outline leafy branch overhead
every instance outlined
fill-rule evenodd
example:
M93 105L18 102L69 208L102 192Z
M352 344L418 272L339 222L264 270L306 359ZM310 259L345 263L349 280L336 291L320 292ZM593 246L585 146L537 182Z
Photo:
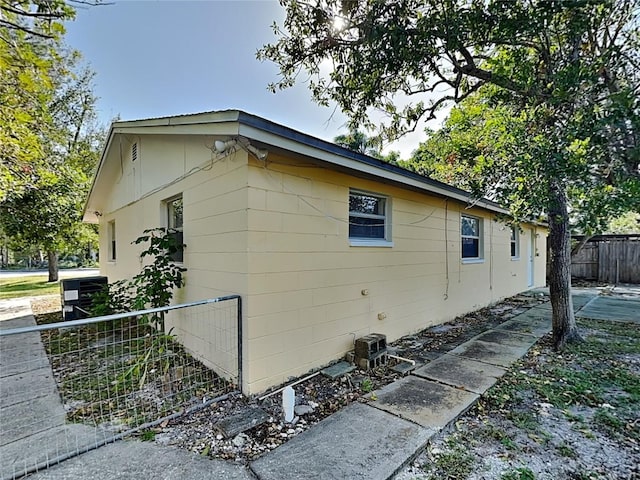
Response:
M629 62L623 70L637 72L640 65L637 50L637 4L634 0L553 2L428 0L318 0L312 1L282 0L287 12L284 28L272 25L279 40L258 50L258 58L274 61L280 68L281 78L269 86L272 91L292 87L302 73L311 73L310 88L314 98L320 105L335 101L356 125L374 126L367 116L370 108L378 109L390 115L392 120L383 131L391 138L415 128L419 120L434 117L437 110L449 101L459 102L486 84L496 85L524 103L533 104L571 100L571 95L581 92L580 84L601 80L601 89L615 91L631 100L638 89L627 90L620 82L625 77L618 67L611 69L606 61L614 56ZM398 93L417 101L402 107L398 106ZM328 76L321 74L329 68Z
M335 102L350 118L352 128L377 129L383 139L394 139L417 128L421 121L432 119L445 104L459 103L442 131L432 135L426 148L421 147L408 166L431 176L440 167L476 195L487 195L509 209L516 222L545 215L549 225L550 274L549 280L554 317L554 341L557 349L578 338L570 295L570 218L579 219L585 231L601 229L608 219L626 210L640 209L640 0L305 0L280 0L287 13L283 27L273 25L277 40L258 51L258 58L274 61L280 68L280 79L269 87L274 91L292 86L301 75L310 75L309 87L315 101L323 105ZM383 112L385 120L379 125L372 118L374 112Z
M79 243L97 245L96 228L81 223L82 207L94 168L97 164L103 133L98 125L95 110L96 99L92 91L94 73L81 64L80 54L63 45L64 22L73 19L76 5L95 3L54 0L11 1L0 0L0 226L13 245L22 249L37 249L47 252L50 281L57 281L57 255L69 247L77 250Z

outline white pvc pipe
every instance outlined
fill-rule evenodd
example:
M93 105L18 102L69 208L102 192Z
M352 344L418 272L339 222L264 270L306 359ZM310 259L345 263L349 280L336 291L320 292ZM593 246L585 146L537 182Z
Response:
M291 387L298 384L303 382L311 378L316 376L322 372L318 371L308 376L298 380L288 385L286 385L277 390L258 398L258 401L261 401L282 391L287 387Z
M402 357L396 356L397 355L388 354L387 356L390 358L409 363L414 366L415 366L416 362L413 360Z

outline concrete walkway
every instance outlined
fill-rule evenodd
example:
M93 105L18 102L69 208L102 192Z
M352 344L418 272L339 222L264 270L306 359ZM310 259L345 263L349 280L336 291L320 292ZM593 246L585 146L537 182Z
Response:
M261 480L300 479L390 479L423 449L429 440L474 404L480 396L502 376L511 363L522 357L535 342L551 329L551 313L548 303L533 308L465 342L439 358L417 369L410 375L371 393L368 404L355 403L327 418L283 445L252 462L248 467L201 457L182 450L132 440L113 443L71 459L29 477L36 479L77 479L81 478L104 479L136 478L171 479L180 477L198 479L244 479L257 478ZM586 306L594 312L599 300L598 292L581 293L578 289L573 295L576 311ZM637 321L640 314L634 302L616 306ZM46 368L36 362L38 375L46 375ZM12 375L3 376L0 383L4 398L5 379ZM9 445L21 444L22 439L0 447L0 452ZM45 387L42 398L48 398L50 387ZM5 414L0 410L0 420Z
M251 463L250 467L260 480L297 479L388 479L397 473L425 447L430 439L472 406L484 392L494 384L510 364L523 356L533 344L551 329L551 311L545 305L533 308L462 344L450 352L418 369L412 374L371 393L369 403L352 405L324 420L280 447ZM574 302L576 310L586 304L593 296L575 295Z
M215 478L234 479L254 479L245 468L220 460L211 460L182 450L136 441L115 442L111 433L84 425L65 423L65 412L39 332L0 336L0 480L21 478L27 473L41 471L35 476L45 478L90 479L172 479L184 477L194 480ZM30 299L14 299L0 302L0 330L5 330L36 325L30 306Z
M17 478L30 471L43 468L67 457L103 444L110 437L104 432L80 424L65 424L65 412L48 359L38 332L32 332L0 337L0 479ZM35 320L31 312L29 299L17 299L3 302L0 308L0 330L36 326Z

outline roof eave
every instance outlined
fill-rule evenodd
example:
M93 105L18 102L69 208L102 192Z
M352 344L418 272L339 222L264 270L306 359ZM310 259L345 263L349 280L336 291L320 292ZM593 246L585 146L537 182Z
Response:
M370 176L401 184L439 196L454 199L472 206L477 206L497 213L509 215L508 211L496 203L486 199L475 199L470 193L452 186L423 176L369 156L355 152L340 146L297 131L244 112L240 112L239 121L240 125L239 134L243 136L266 144L277 145L281 148L306 156Z

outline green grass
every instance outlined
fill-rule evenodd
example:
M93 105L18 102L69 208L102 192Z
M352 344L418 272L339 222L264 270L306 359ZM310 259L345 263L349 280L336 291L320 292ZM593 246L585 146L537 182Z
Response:
M25 277L0 279L0 299L6 299L32 296L58 294L60 293L60 287L58 282L53 282L49 283L46 276L29 276Z

